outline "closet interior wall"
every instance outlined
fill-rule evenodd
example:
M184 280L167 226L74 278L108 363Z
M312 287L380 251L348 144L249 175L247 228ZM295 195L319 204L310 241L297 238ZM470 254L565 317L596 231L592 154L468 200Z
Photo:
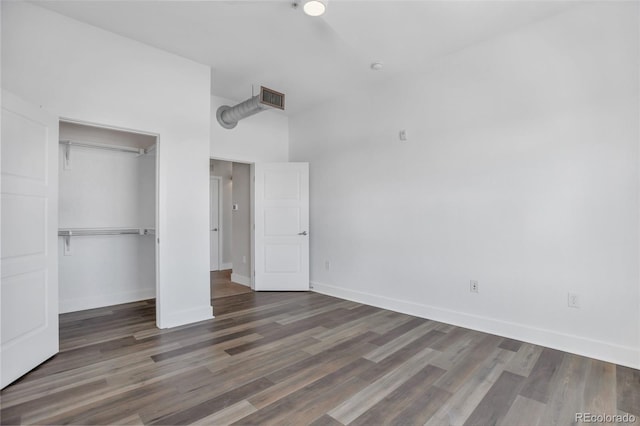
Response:
M60 141L71 140L72 144L67 154L67 145L60 143L59 170L59 230L72 229L72 237L59 236L59 297L61 313L76 311L153 298L156 290L156 246L155 242L156 200L156 149L148 149L156 143L156 138L152 136L72 123L60 122ZM126 229L140 229L140 234L73 236L74 229ZM144 154L72 145L74 141L149 150Z

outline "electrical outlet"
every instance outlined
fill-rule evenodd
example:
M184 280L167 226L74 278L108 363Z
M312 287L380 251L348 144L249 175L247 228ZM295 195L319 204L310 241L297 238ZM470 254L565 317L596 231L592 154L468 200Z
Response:
M247 261L246 256L243 256L242 259L242 263L245 264L246 264Z
M325 260L325 268L326 270L330 270L331 266L330 262L329 260Z
M568 293L568 307L576 308L580 308L580 298L578 294L574 293Z
M475 293L479 293L479 285L477 280L471 280L470 283L470 292Z

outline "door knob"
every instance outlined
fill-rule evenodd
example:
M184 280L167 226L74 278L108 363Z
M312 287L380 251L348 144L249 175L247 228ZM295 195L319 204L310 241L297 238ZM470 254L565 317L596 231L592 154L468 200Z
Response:
M298 233L298 235L307 235L307 231L303 231L303 232Z

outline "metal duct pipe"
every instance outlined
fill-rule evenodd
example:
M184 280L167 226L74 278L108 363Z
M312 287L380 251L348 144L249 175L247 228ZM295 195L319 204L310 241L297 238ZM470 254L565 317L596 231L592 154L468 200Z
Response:
M221 126L227 129L232 129L237 125L238 121L268 108L260 102L260 97L256 95L239 104L232 107L225 105L218 108L216 115L217 119Z

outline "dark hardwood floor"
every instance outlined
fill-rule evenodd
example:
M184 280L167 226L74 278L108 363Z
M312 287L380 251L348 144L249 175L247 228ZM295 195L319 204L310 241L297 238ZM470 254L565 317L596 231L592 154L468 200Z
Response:
M153 300L60 315L60 353L1 392L1 424L188 424L369 425L373 424L432 425L566 425L574 423L576 413L619 415L632 413L640 424L640 371L550 349L312 293L252 292L214 299L215 320L162 331L155 327Z
M231 270L224 270L220 271L210 271L210 282L212 299L231 296L251 292L251 288L231 281Z

